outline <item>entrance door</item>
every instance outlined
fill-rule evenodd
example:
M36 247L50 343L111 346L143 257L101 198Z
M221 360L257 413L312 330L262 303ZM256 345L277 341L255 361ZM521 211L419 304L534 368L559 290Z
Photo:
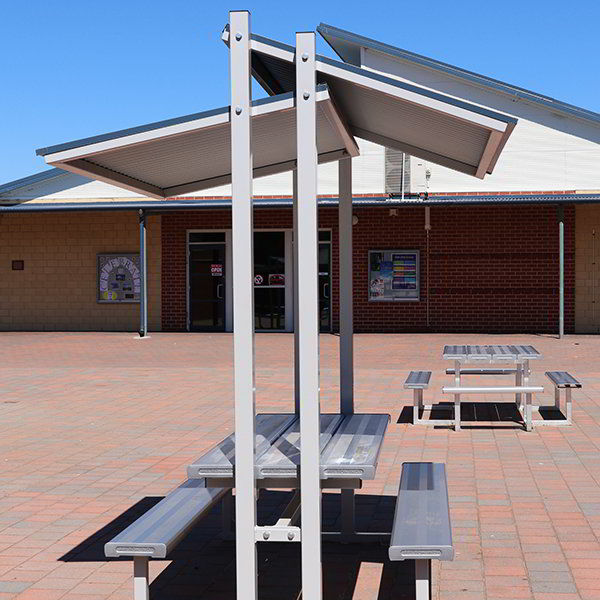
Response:
M319 231L319 251L318 255L319 305L319 327L321 333L331 332L331 242L331 231Z
M225 243L214 244L202 243L189 245L189 330L194 331L225 331Z
M284 231L256 231L254 235L254 274L255 330L284 331L286 326L285 318L286 280L285 257L286 244Z

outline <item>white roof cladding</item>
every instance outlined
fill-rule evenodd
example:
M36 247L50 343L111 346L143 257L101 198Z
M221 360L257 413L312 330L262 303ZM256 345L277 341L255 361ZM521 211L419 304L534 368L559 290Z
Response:
M356 136L381 145L398 149L464 173L481 178L492 171L500 153L516 123L516 119L473 105L324 57L317 56L317 83L326 83L343 114L350 130ZM293 90L295 86L294 47L253 34L251 42L253 75L269 93L280 93ZM229 33L226 27L222 36L228 44Z
M107 134L38 150L47 163L75 173L122 187L147 196L158 198L180 195L229 183L231 177L230 107L215 110ZM258 177L291 170L296 167L295 102L292 92L252 102L252 113L254 177ZM346 156L358 156L358 147L332 102L326 86L317 86L317 139L319 162L335 161Z
M518 124L503 150L493 174L481 182L429 161L411 158L411 183L416 184L411 191L448 192L466 193L473 192L560 190L600 190L600 114L506 83L346 31L322 23L317 30L343 59L378 74L508 114L520 119Z
M409 79L417 84L438 81L441 89L452 91L440 83L448 78L467 86L488 90L493 96L486 96L486 102L493 97L509 99L509 104L497 100L485 105L502 110L513 107L507 113L530 118L536 113L522 110L524 104L537 110L538 118L549 125L549 113L563 120L567 117L585 125L577 130L582 137L600 143L600 114L589 110L566 103L544 95L445 63L329 25L322 23L316 29L334 51L347 63L362 67L366 66L365 51L376 53L392 59L381 71L395 77L404 73L396 65L402 64L417 67L426 74ZM459 96L468 101L478 102L470 93ZM554 119L557 125L562 121ZM453 91L468 88L457 88Z

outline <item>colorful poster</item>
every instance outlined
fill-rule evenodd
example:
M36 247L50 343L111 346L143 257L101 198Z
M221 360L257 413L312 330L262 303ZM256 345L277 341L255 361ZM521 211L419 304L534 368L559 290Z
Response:
M386 301L419 300L419 251L400 251L396 250L388 251L381 251L377 250L369 252L369 299L376 301Z

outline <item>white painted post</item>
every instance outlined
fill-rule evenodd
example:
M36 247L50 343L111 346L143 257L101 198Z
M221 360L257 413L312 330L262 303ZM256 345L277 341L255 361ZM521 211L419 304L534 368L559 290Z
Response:
M298 214L298 185L297 170L293 170L292 174L293 180L293 279L293 296L294 336L294 397L295 413L299 415L300 409L300 383L299 379L300 375L299 362L299 321L298 316L299 312L298 299L298 243L297 239L298 227L297 212Z
M354 412L353 383L353 259L352 214L352 158L346 158L338 162L339 168L339 206L338 210L339 226L339 268L340 344L340 412L344 414L350 414Z
M318 290L318 237L317 180L316 101L316 74L315 65L316 45L314 32L296 33L296 88L298 204L297 215L298 277L298 310L300 409L301 455L300 459L302 591L303 599L322 600L321 544L321 496L319 471L320 455L319 347L318 330L319 299Z
M147 262L146 239L146 216L143 210L139 209L139 216L140 240L140 328L139 333L140 337L146 337L148 332L147 329Z
M133 559L134 574L133 583L134 587L133 594L134 600L149 600L149 575L148 564L149 560L148 557L140 556L134 556Z
M230 16L231 133L232 201L232 234L234 333L235 456L236 518L236 583L238 600L257 600L257 560L255 540L256 510L254 469L255 455L255 399L253 265L252 163L251 125L250 16L248 11L231 11Z
M339 236L339 267L340 347L340 411L343 414L353 414L354 410L353 382L353 244L352 229L353 225L352 190L352 158L346 158L338 162L339 205L338 210ZM355 530L355 504L354 489L342 489L341 494L341 525L342 533L349 537Z

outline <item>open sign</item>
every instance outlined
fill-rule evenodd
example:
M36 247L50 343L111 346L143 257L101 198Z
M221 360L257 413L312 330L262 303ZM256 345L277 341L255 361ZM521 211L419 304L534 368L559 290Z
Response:
M211 275L214 276L222 276L223 274L223 265L221 264L211 264Z

